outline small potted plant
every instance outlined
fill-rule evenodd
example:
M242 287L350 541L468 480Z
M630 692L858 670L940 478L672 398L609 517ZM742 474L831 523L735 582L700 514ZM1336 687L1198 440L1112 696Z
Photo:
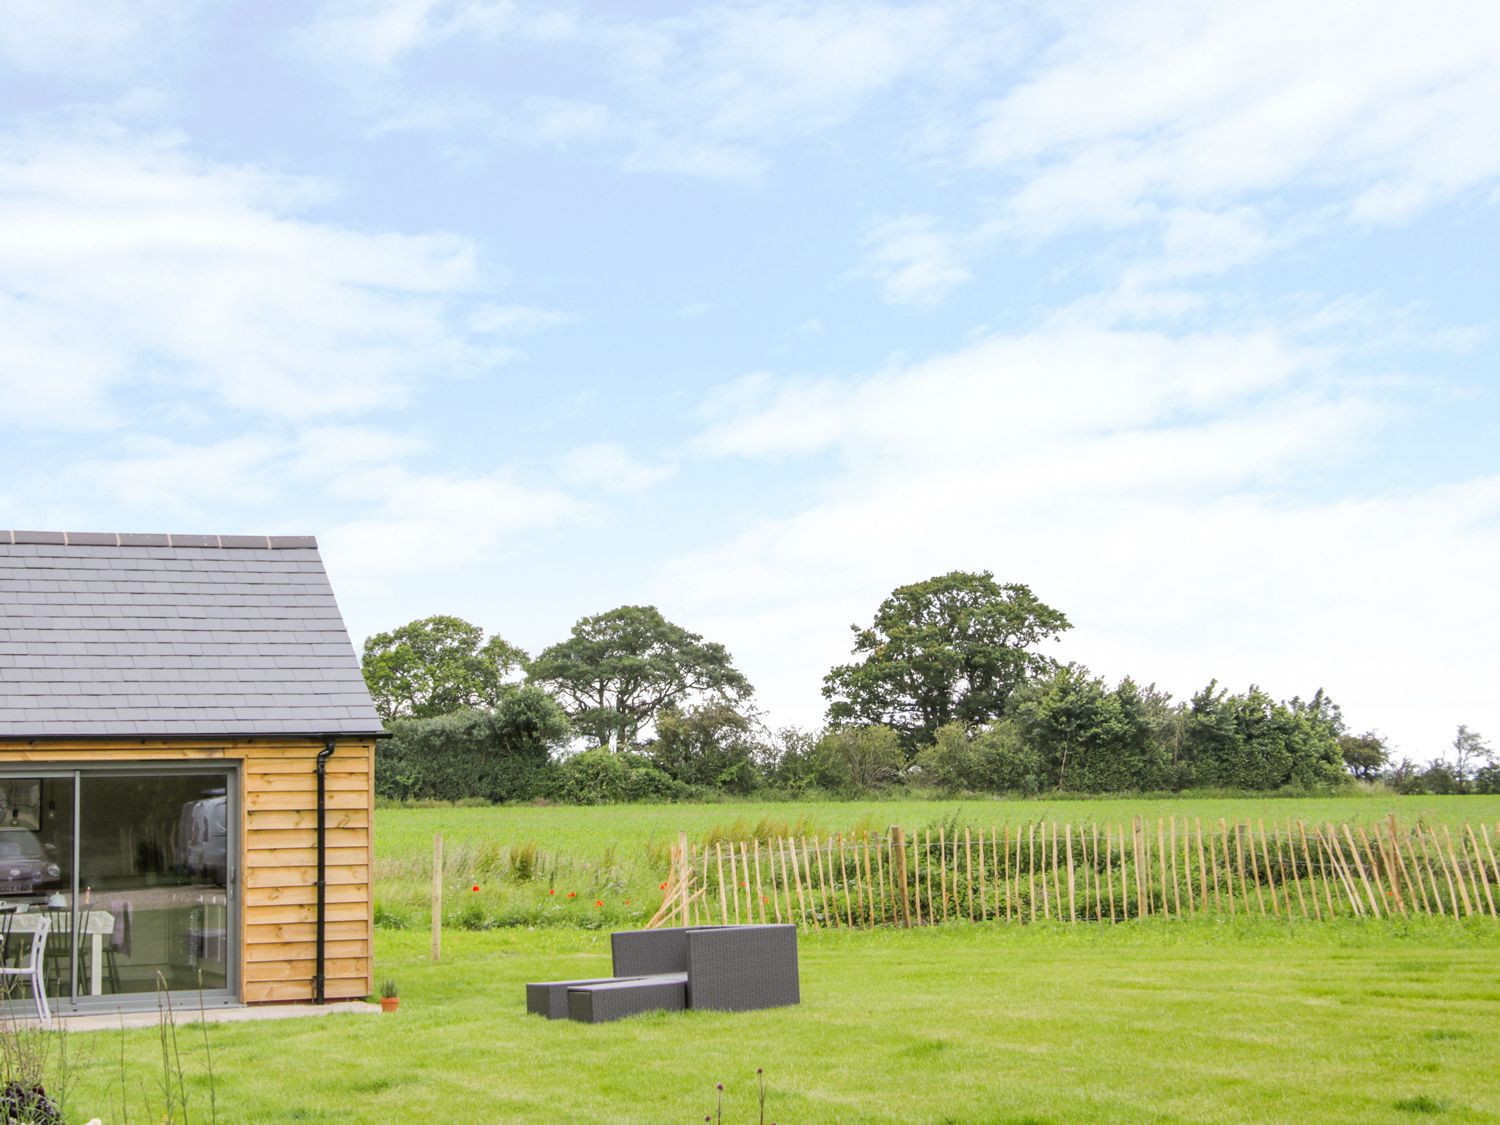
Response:
M387 1012L393 1012L397 1010L399 1003L399 994L396 982L391 979L386 979L382 984L380 990L380 1000L382 1011Z

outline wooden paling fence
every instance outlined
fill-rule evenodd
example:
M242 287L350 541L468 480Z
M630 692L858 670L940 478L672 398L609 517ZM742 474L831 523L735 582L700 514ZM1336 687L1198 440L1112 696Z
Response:
M890 830L886 834L780 837L695 846L679 833L659 910L650 926L790 922L809 929L928 925L953 921L1062 922L1119 922L1142 917L1261 916L1313 919L1359 916L1452 915L1497 917L1500 875L1489 826L1400 825L1394 816L1376 825L1218 820L1134 818L1129 824L1044 822L996 828Z

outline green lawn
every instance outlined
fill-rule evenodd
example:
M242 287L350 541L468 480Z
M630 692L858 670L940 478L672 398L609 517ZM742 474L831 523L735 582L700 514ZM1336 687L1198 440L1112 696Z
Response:
M524 982L601 974L609 969L605 935L565 929L449 933L443 965L429 964L424 933L381 931L378 970L402 983L402 1011L392 1016L339 1016L211 1029L221 1120L251 1122L693 1122L714 1110L714 1083L725 1083L725 1122L755 1122L754 1070L766 1069L769 1120L783 1122L1319 1122L1492 1121L1500 1119L1495 1044L1500 1035L1500 927L1488 920L1275 925L1242 919L1233 924L1191 922L1063 927L952 926L926 930L811 934L801 938L803 1005L749 1014L659 1014L597 1027L541 1020L524 1014ZM121 1032L92 1035L94 1057L71 1106L117 1122ZM134 1120L146 1120L139 1091L161 1071L155 1033L140 1030L123 1036ZM201 1040L184 1035L194 1121L208 1121Z
M1321 798L1138 798L1101 800L780 802L580 807L382 808L377 818L376 865L378 915L383 925L424 926L428 915L433 833L444 833L447 858L447 917L454 926L537 925L629 926L648 919L660 903L659 883L668 870L668 847L683 830L697 843L711 838L745 839L757 831L825 836L831 832L880 832L895 824L911 829L953 822L974 826L1017 825L1040 820L1125 824L1133 817L1200 817L1206 826L1247 816L1270 823L1287 821L1373 823L1394 812L1404 823L1424 819L1433 823L1500 822L1500 797L1408 797L1352 795ZM535 867L518 870L512 857L536 851Z

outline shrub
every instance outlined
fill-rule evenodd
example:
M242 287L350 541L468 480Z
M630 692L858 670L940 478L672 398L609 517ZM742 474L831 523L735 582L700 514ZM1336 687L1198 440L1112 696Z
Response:
M1040 753L1020 736L1012 722L1001 720L982 728L970 729L956 723L946 725L938 730L934 744L920 751L915 762L920 780L944 792L1016 792L1035 794L1042 788L1043 766Z
M860 792L872 790L898 781L905 761L898 733L890 727L874 725L830 730L820 739L815 750L817 783L826 788L842 792Z
M398 721L390 726L391 737L376 744L376 788L379 797L407 801L416 800L496 802L529 800L546 794L554 787L550 754L563 745L571 732L565 714L551 698L536 688L523 687L510 692L495 709L467 711L433 718Z
M695 794L692 788L652 766L642 756L628 752L616 752L601 746L575 755L559 765L553 794L557 799L578 804L594 805L630 801L668 801L689 799Z

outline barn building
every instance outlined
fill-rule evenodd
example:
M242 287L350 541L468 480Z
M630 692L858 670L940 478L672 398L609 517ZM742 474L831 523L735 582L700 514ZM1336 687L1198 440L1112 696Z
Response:
M166 535L0 531L0 931L8 947L42 916L50 919L45 985L53 1010L63 1014L156 1006L161 988L213 1005L350 999L371 994L373 938L372 856L374 741L382 731L314 540L310 537Z

